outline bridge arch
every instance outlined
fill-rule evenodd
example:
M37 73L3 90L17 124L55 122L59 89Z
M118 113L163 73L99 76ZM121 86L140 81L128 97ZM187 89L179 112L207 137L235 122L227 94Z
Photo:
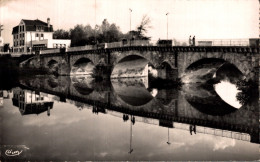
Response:
M46 66L50 73L58 74L59 68L59 64L57 60L51 59L52 60L48 61Z
M20 65L21 66L25 67L31 65L33 60L34 60L34 57L32 57L26 60L21 62Z
M215 78L215 80L228 80L233 83L235 83L239 79L244 79L245 75L246 74L242 72L243 70L242 68L241 70L234 64L233 64L226 60L221 58L203 58L201 59L196 61L191 64L185 69L184 74L182 77L182 82L187 83L206 82Z
M137 54L131 54L133 55L128 55L124 57L122 57L116 61L115 60L114 65L112 71L111 78L124 78L141 77L148 76L148 64L154 67L157 67L152 62L144 57Z
M112 52L111 55L112 69L111 78L126 78L147 76L150 74L149 76L152 76L156 78L175 80L178 76L178 74L174 64L176 64L175 58L176 59L175 55L171 52L170 52L165 53L161 51L157 51L135 50L131 50L129 51L120 51ZM168 71L166 71L166 66L167 68Z
M88 58L86 57L82 57L76 60L72 63L71 64L71 68L70 75L91 75L93 72L95 65L94 67L94 63Z
M119 54L116 53L116 55L113 62L113 66L117 65L120 61L121 63L123 59L131 56L138 56L145 59L152 65L155 67L158 67L160 65L158 60L152 58L152 54L148 52L134 51L125 51L123 52L122 52Z
M246 78L253 78L249 75L253 75L253 73L252 69L254 69L254 66L251 59L249 60L246 54L240 53L231 52L233 53L226 52L228 53L222 52L186 52L178 55L180 56L178 65L179 71L179 77L183 77L181 76L185 75L186 69L187 69L194 63L203 59L209 59L221 60L224 62L226 62L232 64L239 69Z

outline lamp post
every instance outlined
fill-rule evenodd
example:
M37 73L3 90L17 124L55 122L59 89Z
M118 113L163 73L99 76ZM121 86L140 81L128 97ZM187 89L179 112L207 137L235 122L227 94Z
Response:
M132 124L133 126L132 120L132 116L131 114L130 127L130 149L128 153L131 154L133 152L132 143L132 135L133 137L132 130Z
M169 140L169 127L168 130L168 141L166 142L169 146L171 144Z
M32 53L32 33L30 31L31 43L31 55Z
M95 1L95 20L94 33L95 40L93 41L95 41L94 44L96 45L97 44L96 37L96 0Z
M168 39L168 17L169 13L170 12L166 13L167 19L167 41Z
M167 41L168 39L168 17L169 13L166 13L167 19Z
M131 30L131 17L132 9L130 7L129 9L130 13L129 11L130 15L130 32L129 30L130 34L130 47L131 45L131 41L132 37Z

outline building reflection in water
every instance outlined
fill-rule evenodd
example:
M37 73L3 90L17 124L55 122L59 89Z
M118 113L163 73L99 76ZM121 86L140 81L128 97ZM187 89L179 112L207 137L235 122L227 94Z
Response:
M12 92L5 90L0 90L0 108L3 107L4 107L4 99L9 99L10 97L10 93Z
M37 115L47 111L47 115L50 116L50 109L52 109L54 104L53 99L52 99L46 94L39 92L27 90L23 90L19 88L15 88L14 90L13 88L13 95L12 102L13 100L13 105L19 108L20 112L22 115L37 114Z

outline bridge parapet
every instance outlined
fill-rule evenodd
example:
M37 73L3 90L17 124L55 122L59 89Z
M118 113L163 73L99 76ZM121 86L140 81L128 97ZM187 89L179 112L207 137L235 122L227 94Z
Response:
M95 50L99 53L109 51L109 52L118 51L128 51L132 50L149 51L156 51L169 52L173 51L182 52L229 52L248 53L246 52L253 53L259 53L260 49L260 48L244 46L203 46L193 46L195 47L189 46L179 46L167 47L149 46L136 46L132 47L125 47L115 48L105 49L101 49Z
M81 49L77 51L75 50L69 50L65 52L70 55L81 54L87 54L94 53L96 54L105 53L117 51L129 51L133 50L144 51L155 51L170 52L174 51L179 52L228 52L247 53L258 53L260 52L260 48L255 47L243 46L177 46L167 47L149 46L126 46L122 47L109 48L101 49L91 49L85 48L87 49ZM64 53L56 52L52 52L54 53L44 53L44 57L55 55L64 55Z

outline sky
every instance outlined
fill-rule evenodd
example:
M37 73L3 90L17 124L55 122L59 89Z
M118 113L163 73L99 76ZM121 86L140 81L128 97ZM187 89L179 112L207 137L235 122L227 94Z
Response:
M116 23L124 34L130 30L130 13L131 15L131 29L135 29L140 23L142 18L145 14L149 16L151 20L151 24L152 28L148 30L147 35L152 37L152 40L163 39L167 39L167 18L166 13L168 13L168 38L180 40L187 39L191 35L195 35L197 39L235 39L256 38L259 34L259 4L258 0L43 0L0 0L0 24L4 24L4 29L1 33L5 43L12 43L12 28L17 25L23 19L39 19L46 22L48 17L55 30L62 29L68 30L78 24L88 25L89 23L93 28L95 24L101 24L104 19L107 19L109 23ZM132 9L131 14L129 9Z

